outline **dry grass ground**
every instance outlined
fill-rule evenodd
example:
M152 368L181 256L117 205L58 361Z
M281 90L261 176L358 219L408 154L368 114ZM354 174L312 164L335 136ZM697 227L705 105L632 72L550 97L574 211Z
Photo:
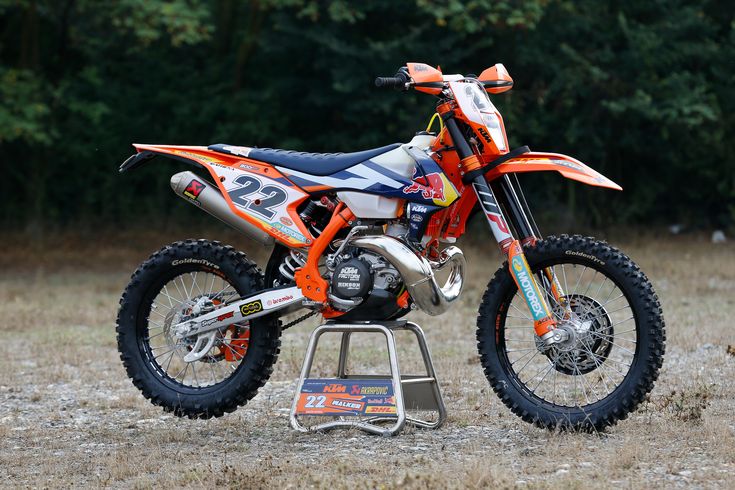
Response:
M29 243L20 237L5 237L0 266L0 486L213 487L459 488L515 487L534 488L651 487L694 486L732 488L735 484L735 356L726 353L728 344L735 344L735 246L731 243L716 245L692 237L632 238L617 244L635 258L652 279L663 304L668 330L667 354L663 371L649 402L631 417L602 434L554 433L531 427L510 413L490 390L478 363L474 338L476 309L485 286L500 261L493 247L465 246L470 266L469 285L460 305L439 319L413 314L427 332L450 417L439 431L407 430L398 437L387 439L354 432L302 435L290 430L288 416L294 383L314 319L284 333L282 353L271 381L249 405L222 419L198 421L176 419L146 402L125 376L115 347L114 322L118 298L136 264L162 243L185 236L160 233L105 236L100 238L56 237L43 244ZM358 365L367 365L380 354L379 345L364 341L364 350L355 354ZM327 373L337 347L333 342L317 361L317 368ZM406 366L418 361L414 349L401 349ZM225 241L242 246L242 241L226 234ZM254 254L263 260L264 250Z

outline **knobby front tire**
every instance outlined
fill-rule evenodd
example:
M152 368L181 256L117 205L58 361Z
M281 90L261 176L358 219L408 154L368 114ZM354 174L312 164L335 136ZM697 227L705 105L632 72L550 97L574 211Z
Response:
M571 340L547 350L534 334L531 316L505 263L494 275L483 297L477 322L478 349L484 371L493 389L507 407L524 420L542 427L600 430L625 418L644 400L653 387L663 361L665 346L665 326L659 301L648 278L630 258L606 243L585 236L549 236L524 250L533 273L552 267L567 298L558 303L549 292L544 291L558 321L567 320Z

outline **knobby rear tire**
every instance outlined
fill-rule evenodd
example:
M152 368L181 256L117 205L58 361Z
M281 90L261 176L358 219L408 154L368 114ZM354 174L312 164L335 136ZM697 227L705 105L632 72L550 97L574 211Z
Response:
M665 327L660 303L649 280L636 264L618 250L603 242L586 237L563 235L559 237L551 236L524 250L531 269L535 272L546 264L564 259L601 270L616 282L625 295L635 316L637 340L636 351L628 373L615 390L602 400L583 407L571 407L556 405L536 396L516 375L504 350L506 317L517 288L506 263L496 272L483 297L477 321L477 341L483 369L494 391L508 408L525 421L546 428L564 428L586 430L600 430L625 418L643 402L653 387L663 361L665 346Z
M192 239L173 243L156 252L136 270L122 296L117 321L117 337L120 356L129 377L147 399L180 417L199 418L219 417L247 403L267 381L279 353L281 329L279 320L270 316L250 320L250 341L245 356L235 371L227 378L211 386L199 387L186 386L166 377L156 366L145 346L151 303L164 281L181 271L202 270L219 275L228 281L241 296L263 290L263 276L257 266L234 248L213 241Z

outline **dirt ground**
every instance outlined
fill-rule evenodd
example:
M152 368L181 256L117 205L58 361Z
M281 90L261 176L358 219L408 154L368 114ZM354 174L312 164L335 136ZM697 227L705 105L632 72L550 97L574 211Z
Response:
M735 345L735 243L713 245L704 237L630 237L614 244L626 251L649 274L661 299L667 324L667 351L662 373L648 402L626 420L600 434L556 433L529 426L507 410L492 392L480 368L475 345L475 318L482 291L500 261L494 247L465 244L471 276L461 303L440 318L411 314L426 332L449 413L447 423L436 432L409 428L397 437L383 438L353 431L337 431L325 434L299 434L289 427L288 416L294 385L315 318L283 333L280 359L271 380L250 404L225 417L208 421L178 419L149 404L127 379L116 350L114 323L119 296L136 265L165 242L188 236L163 233L47 237L43 243L5 236L0 266L0 485L10 487L174 487L303 488L484 488L735 487L735 355L728 353L728 345ZM355 356L357 367L367 367L383 357L379 344L365 339ZM316 369L326 374L336 363L336 341L318 353ZM415 349L407 342L399 351L406 372L419 359ZM226 242L252 250L233 235L219 233ZM263 261L266 251L256 249L253 255Z

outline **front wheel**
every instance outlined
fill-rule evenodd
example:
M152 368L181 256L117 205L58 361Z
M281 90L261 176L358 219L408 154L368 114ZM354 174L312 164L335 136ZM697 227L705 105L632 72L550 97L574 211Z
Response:
M658 299L648 278L627 256L605 243L582 236L547 237L523 251L552 310L558 327L565 331L565 341L547 347L534 335L532 317L508 270L507 263L497 271L485 292L478 316L478 347L484 371L494 390L506 406L525 421L549 428L601 429L623 419L641 403L652 389L662 363L665 347L664 321ZM557 299L552 293L551 283L543 279L545 271L553 271L563 292Z

